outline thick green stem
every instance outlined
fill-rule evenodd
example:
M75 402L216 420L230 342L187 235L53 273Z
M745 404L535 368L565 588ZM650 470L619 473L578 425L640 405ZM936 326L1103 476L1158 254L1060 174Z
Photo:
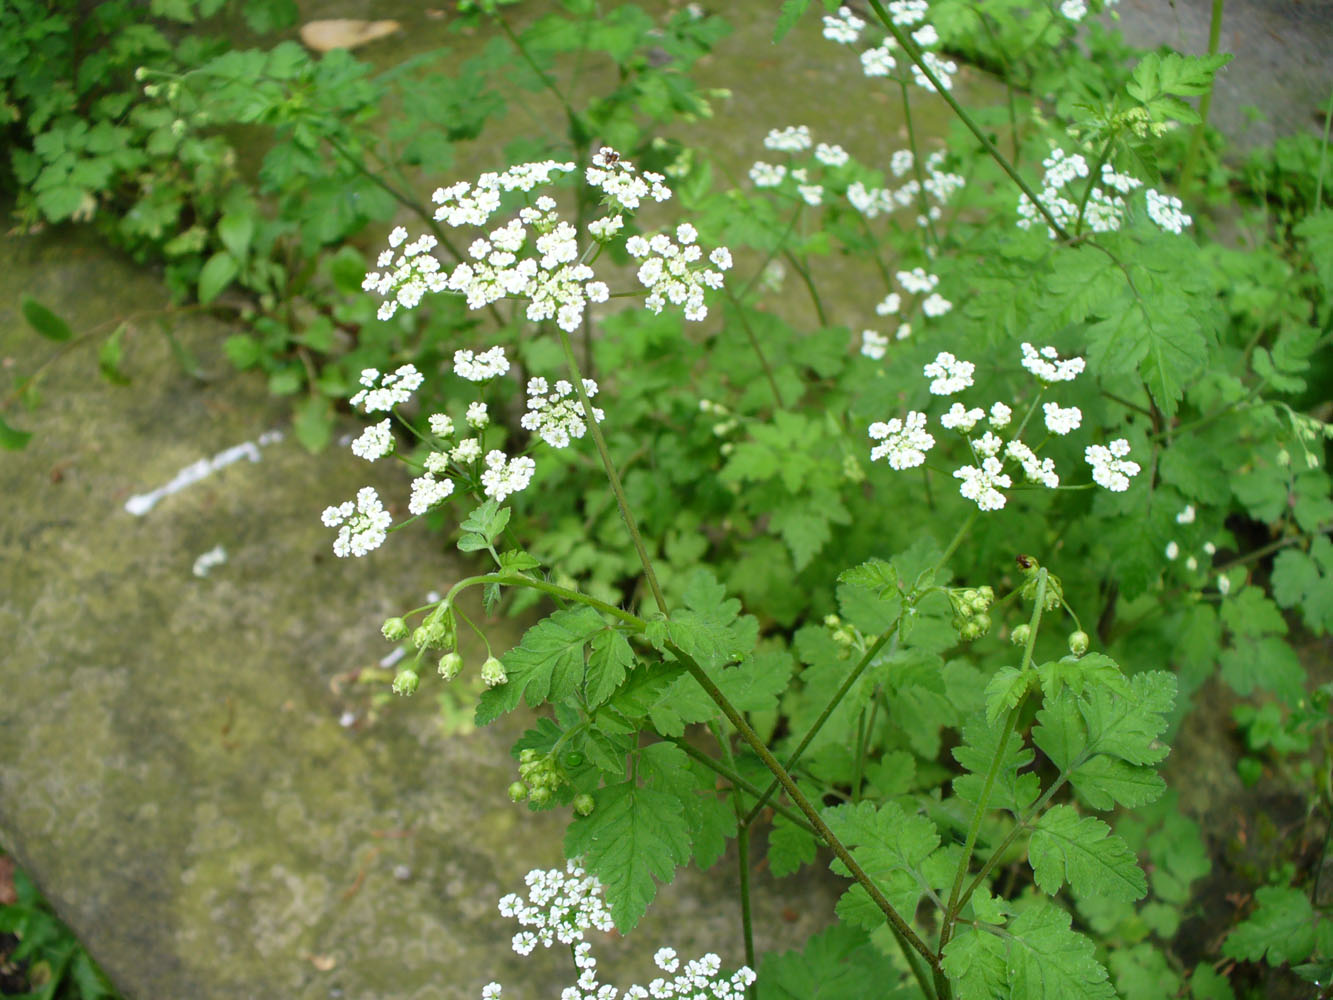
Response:
M1182 196L1187 196L1194 179L1196 163L1206 129L1214 87L1214 83L1210 82L1209 87L1200 100L1199 113L1199 121L1194 127L1180 175L1180 188ZM1208 56L1216 55L1219 47L1224 0L1213 0L1211 14L1208 48Z
M919 50L908 34L892 21L880 0L869 0L870 5L881 22L931 83L936 90L997 164L1029 199L1046 220L1051 229L1063 240L1069 240L1068 234L1013 166L983 132L973 119L921 58Z

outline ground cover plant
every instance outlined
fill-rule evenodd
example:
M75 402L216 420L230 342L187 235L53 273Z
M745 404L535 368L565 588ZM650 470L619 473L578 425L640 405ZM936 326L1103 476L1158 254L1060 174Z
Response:
M368 420L350 447L356 461L400 460L408 472L400 499L366 488L324 510L336 556L366 557L416 519L485 563L436 601L385 622L384 637L410 649L392 684L401 695L466 672L480 678L479 724L527 705L538 719L513 748L515 808L567 811L566 863L535 858L526 893L500 901L520 954L558 943L571 949L569 997L619 995L599 979L590 931L631 930L680 865L734 863L744 955L680 957L665 943L638 995L1138 997L1326 995L1333 972L1326 861L1332 799L1327 662L1303 663L1296 647L1333 627L1333 509L1328 473L1333 211L1324 207L1327 129L1229 167L1202 119L1224 55L1129 51L1098 4L898 2L841 8L788 0L772 18L778 54L801 19L818 24L826 59L847 61L900 111L908 139L859 159L819 122L763 122L742 175L688 135L690 120L727 107L689 82L691 62L724 35L725 23L693 5L658 20L638 8L571 0L526 20L493 3L469 15L493 43L448 84L472 136L494 127L511 92L489 82L502 71L565 125L510 141L503 163L459 174L420 131L382 134L318 109L283 119L279 140L343 146L347 171L388 196L380 211L308 237L304 271L334 278L328 308L347 337L315 362L287 352L330 314L289 312L282 336L265 340L263 320L230 353L274 375L300 366L306 413L328 416L337 395ZM1231 700L1244 781L1296 797L1282 842L1264 853L1242 843L1244 888L1221 906L1201 894L1229 846L1186 815L1158 772L1188 716L1221 695ZM779 876L822 864L848 880L833 925L794 953L757 955L748 885L759 862ZM456 601L476 587L489 613L541 612L517 647L464 664L458 630L486 631ZM255 195L249 249L265 226L300 238L304 183ZM244 271L218 220L219 250L198 265L197 297L209 301ZM995 106L961 98L964 60L993 72L1002 84ZM206 63L170 100L195 92L208 114L221 66ZM373 216L393 226L369 255L340 243ZM939 103L954 117L946 137L928 140L914 124ZM310 73L368 77L350 58L304 60ZM36 302L27 317L39 331L69 336ZM830 260L851 283L825 287Z

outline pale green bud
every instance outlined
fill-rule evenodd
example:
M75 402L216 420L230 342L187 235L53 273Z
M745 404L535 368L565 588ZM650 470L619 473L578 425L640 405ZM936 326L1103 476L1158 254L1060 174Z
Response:
M1080 629L1071 633L1068 638L1068 646L1071 653L1075 656L1082 656L1087 652L1090 644L1090 638L1088 634Z
M1015 627L1011 634L1010 639L1011 643L1019 646L1026 645L1030 638L1031 634L1031 630L1030 625L1025 623Z
M456 652L449 652L440 658L437 669L440 676L447 681L451 680L459 674L463 665L462 657Z
M381 630L385 639L391 642L398 642L408 637L411 632L404 619L400 617L392 617L385 620Z
M397 673L392 684L392 690L398 695L412 695L418 688L420 680L418 673L414 669L406 668Z
M595 802L593 796L587 793L583 793L576 796L573 801L573 808L576 813L581 816L589 816L595 807Z
M508 785L508 795L512 802L518 803L523 800L528 794L528 790L522 782L516 781Z
M507 682L507 675L501 661L493 656L489 656L483 665L481 672L481 678L488 687L494 687Z

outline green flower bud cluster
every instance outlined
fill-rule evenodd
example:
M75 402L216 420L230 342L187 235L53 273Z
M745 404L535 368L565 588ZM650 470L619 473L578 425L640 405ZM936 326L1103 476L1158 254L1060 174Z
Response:
M443 655L438 661L437 670L442 679L449 681L455 678L461 670L463 663L461 656L456 652L451 651Z
M837 615L829 614L824 619L825 626L830 630L833 641L842 648L844 655L859 644L860 637L859 632L852 626L843 622Z
M554 756L550 754L540 754L534 749L524 749L519 755L519 770L520 780L511 784L508 791L511 801L518 802L526 797L534 806L541 807L549 804L554 794L567 781Z
M397 672L392 684L393 693L406 696L415 693L419 686L420 681L419 674L411 666Z
M954 611L953 626L964 641L972 641L986 634L993 624L988 612L994 601L994 591L989 585L978 588L952 588L947 592Z
M1040 566L1034 558L1021 554L1016 560L1026 579L1019 595L1026 601L1035 601L1038 588L1038 581ZM1052 611L1060 607L1063 602L1063 590L1061 580L1047 571L1045 597L1043 608L1046 611Z
M442 604L426 618L424 622L411 633L412 644L420 650L431 649L445 651L453 649L456 644L456 623L452 610ZM385 629L388 630L389 622L385 622Z

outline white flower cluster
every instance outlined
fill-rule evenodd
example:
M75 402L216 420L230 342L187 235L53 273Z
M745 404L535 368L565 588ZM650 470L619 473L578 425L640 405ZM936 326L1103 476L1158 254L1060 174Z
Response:
M455 441L456 421L445 413L431 413L425 421L434 440L421 466L421 474L412 481L408 509L413 517L425 514L452 496L459 481L500 503L528 487L536 470L535 460L523 455L511 457L500 449L485 450L481 434L491 422L487 404L475 400L469 404L462 423L479 435ZM570 383L560 380L549 394L546 379L533 378L528 383L529 411L520 421L523 427L538 434L550 447L563 448L587 431L583 415ZM323 523L340 529L333 548L338 556L362 556L383 544L392 519L369 486L358 493L357 499L323 511ZM406 402L422 380L415 368L408 365L384 377L371 368L361 374L362 389L352 398L370 411L384 410ZM495 347L478 354L464 349L455 352L453 370L458 377L474 382L486 381L508 372L511 366L501 347ZM366 428L351 444L352 453L371 462L393 452L394 442L389 418ZM597 393L597 384L588 379L583 382L589 397ZM602 421L604 411L594 408L595 420Z
M650 197L658 203L670 199L672 192L665 184L665 176L649 171L638 174L632 164L624 159L611 147L602 147L592 158L591 164L586 171L586 182L592 187L601 189L607 202L619 212L636 210L643 200Z
M1128 212L1127 198L1142 186L1142 181L1130 175L1118 173L1109 163L1102 164L1099 182L1088 188L1085 182L1090 175L1088 163L1081 154L1067 154L1057 146L1043 162L1044 172L1043 187L1037 198L1062 228L1068 230L1079 222L1079 203L1087 189L1087 199L1082 208L1082 224L1090 231L1096 233L1116 231L1122 227ZM1149 189L1145 192L1148 216L1161 230L1178 234L1192 222L1191 217L1183 213L1181 200ZM1021 194L1018 205L1018 226L1026 230L1034 225L1045 225L1052 239L1056 234L1038 208L1025 194Z
M1027 481L1052 490L1061 484L1052 459L1042 457L1016 436L1007 441L994 432L1010 426L1014 410L1004 402L995 402L988 411L955 401L939 419L941 427L965 435L974 463L961 466L951 474L960 481L960 494L984 511L1001 510L1006 504L1005 492L1014 485L1005 467L1011 460L1017 464ZM905 418L870 424L869 437L880 442L871 449L871 461L886 459L892 469L901 470L921 466L936 440L927 430L927 415L921 411L910 411ZM1115 492L1127 490L1130 478L1140 471L1138 464L1127 458L1130 449L1127 440L1117 439L1104 446L1089 446L1085 453L1095 483ZM974 365L943 351L922 369L933 395L951 395L973 385ZM1043 385L1074 379L1085 367L1082 358L1061 360L1053 348L1036 349L1023 343L1024 364ZM1042 408L1045 428L1050 434L1063 437L1082 426L1082 410L1047 401ZM979 436L970 436L984 419L989 427Z
M697 233L692 225L683 222L676 230L677 243L661 232L649 238L634 235L626 241L626 249L630 256L642 261L637 272L638 281L650 292L644 304L651 312L660 313L667 302L684 307L684 315L687 320L702 320L708 314L704 301L705 289L717 289L723 285L723 273L733 265L729 250L722 246L709 253L708 261L713 267L702 266L703 251L696 242Z
M914 176L897 189L886 187L868 187L858 180L847 188L847 197L853 208L870 220L882 213L888 214L900 207L916 206L920 210L922 190L927 195L925 213L917 216L917 225L924 227L928 220L938 220L942 215L943 207L966 182L961 175L942 169L948 155L943 151L936 151L928 156L923 164L923 178L920 183ZM914 159L910 150L899 150L893 154L890 163L891 170L895 177L900 177L913 169Z
M901 270L894 275L898 284L905 292L915 296L925 296L920 302L921 310L927 318L937 318L946 314L953 308L953 304L935 290L939 283L939 277L918 266L909 271ZM865 330L862 334L861 354L873 360L879 360L884 357L889 343L889 338L874 330ZM875 308L877 315L885 317L898 315L902 308L902 296L897 292L890 292ZM912 324L901 321L895 333L895 340L905 340L912 335Z
M946 90L952 89L952 79L958 70L957 64L940 56L934 49L941 41L934 26L925 22L929 9L928 0L895 0L888 4L889 15L895 25L911 30L911 37L921 54L921 59ZM862 52L860 57L865 75L872 77L890 77L899 64L894 54L899 43L890 35L884 35L876 45ZM852 45L859 41L866 24L845 6L839 9L836 16L824 16L824 38L839 44ZM936 87L915 62L909 62L913 83L933 93Z
M656 968L668 975L655 978L646 987L636 984L622 991L598 980L596 959L591 955L591 943L583 939L586 931L593 929L609 932L615 928L601 896L602 888L597 878L589 876L575 862L569 861L564 872L535 870L528 873L529 901L511 893L500 900L499 910L502 916L517 918L522 926L532 928L515 934L511 945L518 954L528 956L539 943L549 948L557 941L570 945L578 975L576 983L563 989L560 1000L617 1000L621 995L629 1000L742 1000L756 976L748 967L742 967L729 977L721 975L721 959L712 952L682 965L675 950L664 946L653 955ZM501 984L492 981L482 989L482 1000L499 1000L504 993Z
M574 395L574 386L566 380L558 380L550 393L546 378L532 377L527 384L528 410L520 420L521 427L538 434L550 447L566 448L572 439L581 438L587 430L581 403ZM584 378L583 383L586 394L591 398L596 395L598 388L596 381ZM604 411L594 407L593 416L599 424L604 418Z
M607 301L610 290L584 261L575 227L560 218L555 199L543 194L517 211L517 216L469 244L467 255L450 273L431 252L438 243L430 234L404 246L408 233L399 226L390 236L390 248L380 255L376 271L368 273L361 287L384 297L377 314L381 320L389 320L401 308L414 308L426 293L451 292L464 296L469 309L481 309L505 297L527 300L526 317L534 323L552 319L566 332L579 328L588 304ZM465 181L436 191L432 199L439 205L434 218L450 226L485 226L500 208L503 194L514 190L526 193L575 168L573 163L547 161L515 165L502 173L483 174L474 186ZM644 200L665 201L672 196L662 175L646 171L640 174L611 147L603 147L593 158L584 178L591 187L599 189L613 214L589 223L589 232L596 241L609 242L624 226L622 213L637 208ZM649 307L660 311L662 300L649 297ZM706 309L692 309L689 318L702 318Z
M341 558L349 556L362 557L382 545L392 520L391 516L383 507L376 490L371 487L364 487L358 491L355 502L349 500L338 506L330 506L323 511L321 521L326 526L340 528L333 546L335 555Z

